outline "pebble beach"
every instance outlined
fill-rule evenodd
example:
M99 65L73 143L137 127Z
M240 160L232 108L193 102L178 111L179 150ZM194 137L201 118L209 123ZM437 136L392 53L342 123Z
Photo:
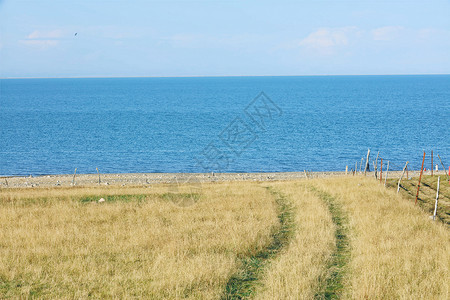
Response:
M0 188L30 188L45 187L92 186L101 185L130 186L160 184L174 184L231 181L270 181L291 180L343 176L364 176L363 172L352 173L340 172L276 172L272 173L139 173L117 174L76 174L75 178L73 174L57 175L31 176L0 176ZM389 178L401 176L401 171L390 171L388 174ZM409 171L408 177L414 177L419 175L420 171ZM366 176L374 176L374 172L367 172ZM440 171L434 174L444 175L444 171ZM430 175L428 170L423 175ZM386 172L383 172L383 176L386 176Z

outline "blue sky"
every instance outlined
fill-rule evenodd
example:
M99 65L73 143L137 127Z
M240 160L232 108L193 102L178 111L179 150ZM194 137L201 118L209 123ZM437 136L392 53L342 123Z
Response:
M67 77L90 76L216 76L239 75L323 75L346 74L450 74L450 1L228 1L104 1L80 1L44 0L38 1L0 0L0 77Z

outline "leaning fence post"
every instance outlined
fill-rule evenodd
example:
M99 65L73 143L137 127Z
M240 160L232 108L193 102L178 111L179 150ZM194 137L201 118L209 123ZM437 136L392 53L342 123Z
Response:
M362 156L359 170L359 173L363 172L362 171L362 164L364 160L364 159Z
M407 161L404 168L403 169L401 176L398 182L398 186L397 193L399 193L401 181L405 172L406 169L409 162Z
M369 159L370 153L370 149L369 147L367 154L366 163L364 171L364 175L366 176L366 172L369 171L370 171Z
M75 169L72 182L72 186L76 185L75 184L75 180L77 168L75 168Z
M449 180L450 182L449 176L446 172L446 169L438 153L438 157L443 168L445 175L446 173L447 180Z
M101 183L100 174L97 166L96 168L98 175L98 184L100 184Z
M425 157L426 154L424 150L423 157L423 159L421 169L421 173L420 171L418 186L416 196L415 204L417 204L418 198L420 187L421 180L423 173Z
M435 220L436 219L438 203L439 196L440 180L440 176L438 177L437 188L437 192L436 196L435 205L433 216L433 220Z
M306 179L309 179L307 173L305 169L304 172Z
M386 186L387 179L388 177L388 173L389 169L390 161L388 161L386 175L385 179L384 186Z
M380 184L382 181L382 174L383 162L383 158L381 158L380 171Z
M375 173L375 179L377 179L377 170L378 164L379 150L377 153L377 157L376 157L374 169Z
M448 183L450 184L450 180L449 176L450 174L447 174L446 170L445 172L445 167L443 163L442 164L442 160L440 156L439 155L438 153L439 161L441 162L442 168L444 171L445 176L447 176Z

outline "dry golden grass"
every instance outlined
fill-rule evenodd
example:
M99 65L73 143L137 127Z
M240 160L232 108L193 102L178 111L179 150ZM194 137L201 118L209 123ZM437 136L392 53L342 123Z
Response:
M263 280L263 287L256 298L259 299L312 299L324 283L321 279L324 279L327 271L326 266L334 247L334 226L332 222L330 213L325 204L302 183L296 182L283 183L273 184L274 188L283 192L295 206L295 219L296 225L295 235L292 241L285 251L277 258L272 262Z
M372 179L349 177L346 178L314 180L312 184L325 191L336 196L349 216L351 245L350 273L351 287L347 292L346 298L360 299L449 299L450 271L450 234L443 224L431 221L426 213L393 191L385 188Z
M438 176L432 176L428 175L422 177L418 200L418 204L427 212L432 215L434 211L437 188L437 184ZM450 184L445 176L441 176L439 195L439 200L437 214L437 218L448 226L450 227ZM403 195L411 201L415 201L417 193L418 178L414 178L410 179L404 178L401 183L400 194ZM387 186L396 190L397 188L398 179L392 179L388 181Z
M272 227L278 222L273 198L266 190L254 184L244 183L222 183L218 184L204 184L200 198L196 205L180 208L164 197L168 187L160 186L149 188L75 188L11 190L0 190L0 297L84 298L89 297L101 298L105 297L122 298L136 297L145 298L198 298L215 299L219 298L230 275L236 271L236 258L258 250L269 241ZM91 198L116 194L147 195L139 200L128 197L126 201L105 202L101 204L79 202L80 196L99 195Z
M387 189L371 178L350 177L264 183L250 182L204 183L198 195L192 195L192 186L181 186L176 196L167 193L170 188L164 185L156 185L150 188L136 187L95 187L15 189L0 189L0 298L36 297L47 298L116 298L217 299L223 297L229 279L243 268L242 262L265 250L274 240L274 230L280 230L279 211L275 198L265 186L286 196L293 205L294 234L275 255L268 255L258 268L261 272L255 283L258 299L310 299L321 295L326 286L342 290L345 299L449 299L450 257L450 233L443 223L430 221L428 214L393 190ZM348 248L350 253L344 262L345 268L339 287L326 280L336 255L346 254L337 250L337 213L345 215L345 233L349 238ZM171 200L185 199L189 201L196 200L197 204L187 207L176 206ZM327 193L340 208L335 210L323 200ZM103 197L108 200L101 204L87 201Z

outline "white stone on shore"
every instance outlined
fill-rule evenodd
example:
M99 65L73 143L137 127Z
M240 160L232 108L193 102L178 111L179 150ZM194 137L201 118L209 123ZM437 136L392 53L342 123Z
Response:
M104 198L100 198L98 201L98 203L106 202L105 201L105 199Z

